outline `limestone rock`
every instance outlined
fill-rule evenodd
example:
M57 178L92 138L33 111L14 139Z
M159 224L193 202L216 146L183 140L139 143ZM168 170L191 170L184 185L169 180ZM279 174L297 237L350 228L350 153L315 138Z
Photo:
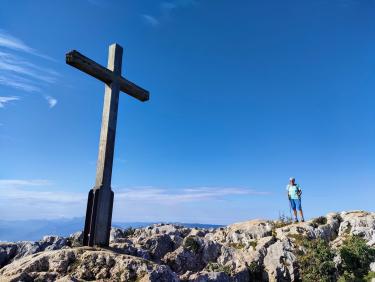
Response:
M174 243L169 235L165 234L161 234L163 235L159 235L153 236L145 241L144 248L148 250L149 250L151 257L152 258L156 260L160 260L165 254L174 250Z
M111 228L110 247L106 249L82 247L82 232L75 233L66 238L55 236L45 236L40 241L30 242L0 243L0 281L134 281L229 281L233 282L258 281L300 281L299 272L295 254L299 243L299 235L312 239L320 238L327 241L334 248L339 248L347 236L352 234L363 237L369 246L375 246L375 213L360 211L330 213L325 216L310 220L306 222L289 224L281 221L251 220L216 229L188 228L171 224L158 224L136 229ZM333 260L337 266L341 264L341 258L337 254ZM370 267L375 271L375 261Z
M73 247L78 247L82 246L83 242L83 232L81 231L79 231L72 234L68 237L68 241L70 242L70 246Z
M269 281L292 281L296 278L295 267L296 257L293 253L293 247L290 240L286 239L281 241L278 241L267 248L267 254L264 259L264 265L269 277Z
M0 243L0 267L4 266L5 265L14 258L17 254L17 244L13 243Z
M112 252L108 250L80 247L82 248L66 249L55 251L45 251L16 261L4 267L0 271L1 278L6 278L19 279L27 277L34 280L38 279L44 281L53 281L57 279L64 279L95 280L116 278L122 281L138 280L139 281L178 281L178 277L166 266L162 266L137 258Z
M218 282L231 282L232 280L229 275L224 272L200 272L189 276L188 281L197 282L209 282L213 281Z
M341 219L342 217L342 222L339 229L339 236L346 234L351 234L359 236L363 238L368 241L374 240L375 230L375 213L371 213L362 211L353 211L351 212L344 212L340 213Z
M124 230L120 228L113 228L112 226L110 233L110 242L114 242L118 239L123 239L125 237Z

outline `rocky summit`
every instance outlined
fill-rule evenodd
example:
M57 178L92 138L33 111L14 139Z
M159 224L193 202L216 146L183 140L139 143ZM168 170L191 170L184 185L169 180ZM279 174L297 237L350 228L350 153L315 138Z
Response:
M0 281L167 281L296 281L314 281L314 272L309 269L319 259L313 253L309 255L308 245L303 242L324 242L316 247L316 253L322 253L322 246L328 246L324 254L329 258L317 271L321 271L322 278L329 274L333 281L337 280L340 274L350 276L350 269L342 255L347 253L339 251L349 238L360 238L371 251L375 246L375 213L360 211L333 213L301 223L292 223L284 218L275 221L255 220L233 224L226 227L214 229L187 228L182 226L167 224L159 224L137 229L111 228L110 248L91 248L82 246L82 233L78 232L66 238L55 236L46 236L35 242L26 241L10 243L0 243ZM375 259L369 262L365 273L354 275L362 275L375 272Z

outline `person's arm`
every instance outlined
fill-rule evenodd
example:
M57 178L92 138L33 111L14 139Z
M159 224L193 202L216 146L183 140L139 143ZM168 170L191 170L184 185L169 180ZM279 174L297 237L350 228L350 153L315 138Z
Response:
M302 192L302 190L299 184L297 184L297 190L298 188L297 193L299 197L300 198L301 198Z
M289 185L287 185L286 188L287 196L290 201L289 189Z

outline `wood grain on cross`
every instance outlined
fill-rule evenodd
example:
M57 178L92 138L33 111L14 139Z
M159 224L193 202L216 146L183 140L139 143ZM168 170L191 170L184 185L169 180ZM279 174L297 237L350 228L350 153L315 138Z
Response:
M114 193L111 189L111 182L116 130L118 107L119 95L120 91L124 92L137 99L143 102L149 100L149 92L121 76L123 48L117 44L113 44L109 46L108 66L106 68L86 57L75 50L66 54L66 63L100 80L105 83L105 91L100 138L99 151L97 165L95 187L90 190L88 199L85 223L83 244L91 246L96 245L104 246L108 246L112 215Z

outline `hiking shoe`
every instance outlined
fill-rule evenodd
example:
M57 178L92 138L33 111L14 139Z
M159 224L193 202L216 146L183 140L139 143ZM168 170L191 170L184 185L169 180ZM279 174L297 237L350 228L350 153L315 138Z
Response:
M301 222L305 222L304 218L303 220L302 218Z
M294 223L298 223L299 222L297 218L296 220L295 218Z

